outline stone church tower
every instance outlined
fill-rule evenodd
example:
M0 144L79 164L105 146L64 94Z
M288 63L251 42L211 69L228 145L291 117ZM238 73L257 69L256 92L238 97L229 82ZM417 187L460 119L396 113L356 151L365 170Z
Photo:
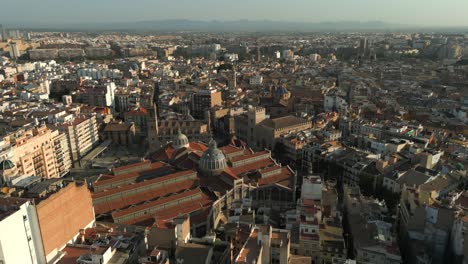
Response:
M152 111L149 112L149 118L147 127L148 129L147 133L148 137L148 141L149 151L154 151L158 149L160 144L159 139L159 128L158 124L157 107L156 105L153 105Z

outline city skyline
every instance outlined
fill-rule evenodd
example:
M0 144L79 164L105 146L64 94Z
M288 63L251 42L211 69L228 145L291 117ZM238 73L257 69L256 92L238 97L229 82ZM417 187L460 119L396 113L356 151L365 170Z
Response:
M0 264L113 264L117 263L146 264L468 264L468 15L468 0L195 0L97 0L64 1L52 0L5 0L0 3Z
M117 23L184 19L198 21L210 21L214 20L225 21L250 20L258 21L267 20L282 22L314 23L350 21L380 21L390 24L402 26L445 27L463 27L468 26L468 18L462 11L468 9L468 2L460 0L438 1L429 1L417 0L409 2L404 0L386 1L357 0L353 1L334 0L330 1L307 1L303 0L281 1L276 0L270 1L260 0L252 1L242 0L234 2L230 1L199 0L195 5L190 1L182 0L175 2L171 2L163 0L135 0L133 5L127 7L128 3L121 0L92 2L88 0L70 3L65 6L57 0L35 1L27 0L3 2L0 12L3 23L12 26L35 27L65 26L69 25L97 23Z

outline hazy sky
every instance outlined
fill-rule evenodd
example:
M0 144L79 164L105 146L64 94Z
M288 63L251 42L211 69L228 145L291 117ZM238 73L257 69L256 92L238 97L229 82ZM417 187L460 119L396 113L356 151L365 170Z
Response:
M468 0L0 0L0 23L13 24L42 24L94 22L117 22L148 20L175 19L210 20L266 19L282 21L303 22L351 21L379 21L402 24L438 26L468 26Z

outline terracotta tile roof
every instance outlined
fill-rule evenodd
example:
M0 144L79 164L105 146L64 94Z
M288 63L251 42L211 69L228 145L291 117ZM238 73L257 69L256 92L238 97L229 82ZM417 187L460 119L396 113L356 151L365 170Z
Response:
M114 173L117 172L129 169L129 168L140 167L148 164L152 162L148 160L143 161L138 163L135 163L127 165L114 168L113 171Z
M197 225L207 221L208 216L211 208L211 203L212 201L206 198L201 199L181 204L173 208L156 213L156 221L154 225L156 227L162 228L170 226L170 222L175 218L181 215L192 214L190 217L190 221L191 225Z
M293 188L294 182L293 172L289 169L286 167L282 167L281 169L281 173L279 174L270 176L265 178L260 178L257 183L261 186L262 185L266 185L275 183L291 188Z
M99 198L107 196L125 191L135 189L137 189L150 184L161 182L163 182L170 179L174 179L182 176L186 176L196 172L192 170L185 170L187 171L183 171L174 173L164 176L158 177L158 178L124 186L102 191L97 193L92 194L93 200Z
M190 142L189 145L190 149L192 149L194 151L199 151L203 152L209 148L203 143L201 142Z
M229 145L218 148L228 157L229 155L236 154L242 155L244 153L244 149L236 147L232 145Z
M263 155L268 154L270 153L267 151L259 151L261 152L257 152L248 154L241 156L237 156L230 159L231 162L236 162L249 159Z
M254 171L270 166L274 164L274 161L270 158L268 159L260 160L255 162L240 166L233 168L232 167L230 168L233 173L239 177L242 174L250 171Z
M228 167L220 174L234 180L239 179L239 177L231 170L233 169Z
M150 190L133 195L125 197L120 197L107 201L97 204L94 207L96 214L101 214L110 212L119 209L123 209L132 205L136 205L140 203L153 200L161 197L165 197L169 195L192 189L197 185L198 180L187 180L182 182L166 185L160 188Z
M179 163L183 163L188 157L186 156L194 155L199 158L202 154L207 148L203 143L195 142L190 142L188 148L183 148L179 150L175 150L172 146L172 143L170 143L153 154L152 156L153 160L168 161L176 157L178 159L172 162L170 162L175 164L180 165ZM187 164L190 166L180 166L186 168L192 168L191 164Z
M260 172L264 174L265 173L266 173L280 169L282 167L279 165L275 165L273 166L261 169Z
M155 206L159 205L163 205L174 200L194 195L198 195L199 193L202 197L206 196L201 190L197 188L198 189L193 189L186 192L179 193L168 197L163 198L140 205L126 209L118 211L113 213L112 216L114 219L117 218L137 212L142 210L149 209ZM195 201L193 200L190 202L192 203ZM175 206L171 206L169 207L173 207Z
M289 127L298 126L307 123L309 123L311 126L311 122L307 120L298 117L292 116L283 116L285 117L281 117L273 119L267 119L261 122L260 125L268 127L275 129L287 128Z
M155 162L157 163L152 163L150 167L151 169L138 172L133 172L116 176L112 175L103 175L97 179L99 180L93 184L96 189L108 188L107 185L111 188L116 186L114 185L120 185L120 183L125 184L124 182L129 181L133 179L132 183L136 181L138 177L146 174L162 172L167 171L168 174L173 171L171 167L165 163L159 162Z
M96 182L95 181L94 185L102 183L100 182L102 181L110 180L116 178L116 176L107 174L103 174L101 175L100 175Z
M66 252L65 256L56 263L59 264L76 264L78 258L82 255L91 253L90 252L90 247L88 246L84 247L72 246L66 246L62 251ZM92 253L97 254L103 254L107 248L99 247Z
M228 190L232 188L232 185L229 184L224 181L219 177L201 177L199 178L200 182L200 185L205 187L214 192L218 192L219 195L224 195L227 189Z
M156 153L152 154L152 159L156 160L165 161L169 161L169 159L173 156L173 152L176 150L172 147L172 143L169 143L169 144L155 152Z
M123 131L127 131L134 125L130 123L109 123L109 125L108 123L104 129L104 132L112 132Z
M163 199L154 202L131 208L113 214L113 217L121 216L160 204L166 203L174 199L176 199L194 194L200 193L201 197L197 199L192 200L162 209L154 214L147 214L140 217L129 220L122 223L127 224L134 224L141 221L149 219L156 219L156 225L161 224L176 217L180 215L192 213L194 212L210 206L213 202L210 197L202 193L199 189L196 189L191 191L183 193Z

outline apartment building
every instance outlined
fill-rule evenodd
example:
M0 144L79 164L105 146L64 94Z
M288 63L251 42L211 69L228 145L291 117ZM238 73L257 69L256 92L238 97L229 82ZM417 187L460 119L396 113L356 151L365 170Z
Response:
M223 104L221 92L214 89L210 89L208 90L201 90L194 94L192 100L192 112L194 117L199 119L203 119L205 116L205 112L211 108L218 105L219 106Z
M66 134L62 133L57 130L52 132L53 142L53 147L55 154L55 161L57 170L59 177L65 176L70 170L72 166L71 156L67 138Z
M11 139L10 144L14 145L13 150L13 162L16 164L19 175L33 175L48 178L53 178L59 176L56 166L55 159L55 154L53 140L52 131L45 126L41 126L23 132L19 134L13 139Z
M74 163L78 161L85 155L90 151L99 143L99 139L97 123L95 114L90 116L82 116L76 117L72 120L68 122L57 124L54 127L65 134L67 138L69 150L71 154L72 162Z
M39 229L37 228L38 224L38 220L36 214L30 201L27 199L8 197L0 198L0 227L2 231L0 234L0 263L21 263L28 264L45 263L42 241Z
M33 203L31 199L11 197L0 197L0 238L0 263L31 263L36 264L55 263L66 254L63 249L70 243L76 243L80 230L93 226L95 219L90 192L85 184L62 181L59 189L49 188L48 184L54 184L55 180L46 180L35 186L34 189L42 189L48 194L44 197L39 197L30 192L26 195L35 199Z

